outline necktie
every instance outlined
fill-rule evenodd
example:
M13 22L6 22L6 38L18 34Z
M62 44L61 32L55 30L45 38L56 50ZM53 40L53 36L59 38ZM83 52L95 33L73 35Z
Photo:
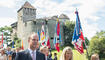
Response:
M32 59L35 60L35 55L33 51L32 54Z

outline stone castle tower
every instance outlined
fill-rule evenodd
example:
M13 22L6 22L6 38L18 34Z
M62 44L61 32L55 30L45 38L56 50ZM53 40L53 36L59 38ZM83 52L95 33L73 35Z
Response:
M33 28L36 28L34 26L34 22L32 21L35 21L36 17L36 10L32 5L27 2L25 2L25 4L17 11L18 13L18 18L17 29L17 33L18 39L19 37L22 41L23 40L25 48L27 47L25 45L29 44L27 42L28 37L32 31L33 32L34 32Z
M18 17L18 21L15 23L11 24L11 25L13 29L13 32L14 30L16 35L17 33L17 37L21 39L22 40L23 40L24 45L23 43L25 50L28 46L28 39L29 35L33 32L38 32L38 30L41 31L41 27L43 22L45 26L45 30L47 25L48 26L50 41L52 43L50 43L52 47L54 46L52 42L53 42L53 39L55 31L56 21L58 17L60 22L61 36L62 36L61 39L64 40L63 33L63 26L65 21L70 19L64 14L61 14L59 17L57 16L48 17L44 18L38 18L37 20L36 15L36 8L33 7L29 2L25 2L25 4L17 11ZM14 34L15 33L11 34L14 35ZM46 33L46 30L45 31Z

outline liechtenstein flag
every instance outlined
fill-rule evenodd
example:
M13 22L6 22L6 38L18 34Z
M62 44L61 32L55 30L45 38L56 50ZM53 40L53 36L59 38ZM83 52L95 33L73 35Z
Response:
M83 48L83 42L85 41L83 35L82 29L79 17L78 12L78 11L75 12L76 16L76 22L73 35L72 43L77 51L81 53L81 54L84 53Z

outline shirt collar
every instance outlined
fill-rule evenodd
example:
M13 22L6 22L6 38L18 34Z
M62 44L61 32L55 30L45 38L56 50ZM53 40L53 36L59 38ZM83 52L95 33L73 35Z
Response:
M36 53L36 50L34 50L34 52L32 49L28 48L28 49L31 55L32 53L32 52Z

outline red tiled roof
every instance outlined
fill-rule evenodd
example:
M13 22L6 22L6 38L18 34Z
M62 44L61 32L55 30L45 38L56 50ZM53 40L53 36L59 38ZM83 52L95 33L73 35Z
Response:
M35 9L27 0L24 5L21 7L26 8L30 8Z

